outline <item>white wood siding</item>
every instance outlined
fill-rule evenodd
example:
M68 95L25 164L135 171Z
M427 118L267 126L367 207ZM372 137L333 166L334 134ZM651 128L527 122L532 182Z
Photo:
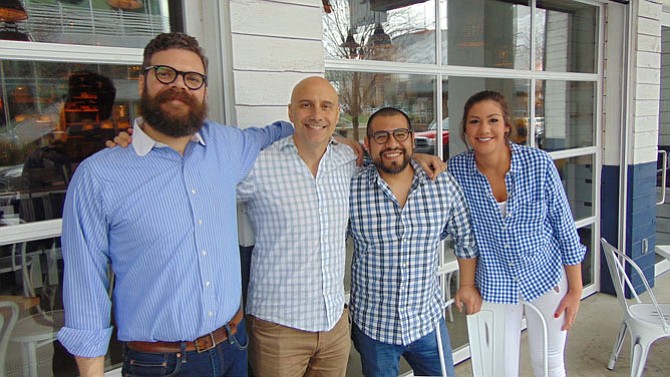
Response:
M292 88L300 79L312 75L324 75L324 59L322 43L322 2L318 0L288 0L284 1L242 0L230 0L231 61L232 75L234 83L234 118L239 126L243 127L268 123L278 119L288 119L287 106Z

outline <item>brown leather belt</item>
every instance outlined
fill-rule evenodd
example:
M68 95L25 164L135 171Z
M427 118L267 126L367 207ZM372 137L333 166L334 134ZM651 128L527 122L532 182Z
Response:
M185 343L185 351L191 351L204 352L212 349L222 342L227 340L229 336L236 334L238 325L243 318L243 311L241 308L227 324L230 329L230 335L225 325L208 334L201 336L194 341L178 342L180 341L170 342L159 341L155 342L131 341L125 343L130 349L141 352L156 353L173 353L180 352L182 343Z

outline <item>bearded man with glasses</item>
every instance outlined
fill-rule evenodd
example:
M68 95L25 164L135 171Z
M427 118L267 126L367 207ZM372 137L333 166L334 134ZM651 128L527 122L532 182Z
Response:
M352 338L360 356L364 376L397 376L400 355L404 357L412 368L414 375L454 376L451 346L444 318L444 303L438 277L438 258L440 241L449 236L454 240L461 276L461 287L474 285L474 266L476 247L470 223L470 216L461 188L450 174L444 172L431 181L412 157L414 140L409 117L399 109L388 107L377 111L368 119L365 145L374 164L358 172L351 181L350 213L349 233L354 241L351 287ZM459 287L455 300L459 310L465 305L469 313L478 311L481 301L462 298Z
M102 376L111 329L108 265L115 274L113 300L119 340L125 342L123 375L243 376L247 374L247 340L243 313L240 307L241 285L235 196L237 183L245 177L261 150L275 141L293 133L292 124L279 121L263 129L253 128L242 130L206 120L207 60L196 39L181 33L164 33L155 38L145 47L142 75L138 78L142 117L135 119L132 148L113 148L100 151L79 165L68 188L63 216L62 244L65 264L64 285L65 326L58 332L58 340L75 356L82 376Z

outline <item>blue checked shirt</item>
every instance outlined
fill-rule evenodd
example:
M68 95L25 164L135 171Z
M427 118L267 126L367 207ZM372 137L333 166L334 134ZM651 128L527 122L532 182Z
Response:
M247 202L247 211L256 236L256 242L252 255L246 312L264 320L306 331L327 331L332 329L342 314L344 305L344 276L346 251L345 238L348 220L349 185L356 168L355 163L356 157L350 147L333 141L329 145L319 164L317 176L313 176L299 155L292 138L285 138L262 152L249 176L238 187L238 200Z
M80 164L68 189L64 208L62 240L65 265L64 286L65 326L58 332L58 339L74 355L88 357L104 356L111 335L110 314L112 303L107 292L109 284L107 269L110 262L116 278L113 299L119 341L188 341L212 331L228 322L239 309L241 288L236 216L236 185L249 171L261 149L281 137L293 133L290 123L278 122L264 129L251 128L242 130L208 121L186 148L183 157L173 149L151 140L138 126L142 120L136 120L132 148L103 149Z
M450 235L455 242L455 255L460 258L472 258L478 254L470 224L469 214L462 191L451 175L447 173L439 175L436 181L430 181L421 167L413 160L414 177L405 206L400 207L389 187L379 175L375 166L369 166L354 176L351 182L350 211L351 215L350 232L354 241L354 254L352 266L351 312L355 323L366 335L380 342L399 345L408 345L433 331L437 322L443 315L444 303L439 285L438 266L438 246L440 241Z
M541 150L511 143L511 168L504 178L508 193L506 218L502 216L487 179L476 167L473 150L449 159L448 168L462 187L471 211L473 225L479 250L479 258L476 276L476 283L485 302L516 304L521 296L528 301L534 300L558 284L564 265L574 265L581 262L587 249L581 244L561 181L551 157Z

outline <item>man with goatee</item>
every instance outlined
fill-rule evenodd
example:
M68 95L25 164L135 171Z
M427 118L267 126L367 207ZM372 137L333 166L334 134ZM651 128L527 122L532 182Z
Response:
M354 254L352 260L351 295L352 337L355 348L360 352L363 376L399 376L399 357L404 357L416 376L454 376L452 352L444 318L444 303L438 277L439 242L449 236L453 239L460 270L460 286L455 298L456 305L461 310L465 304L468 314L478 312L482 298L464 295L461 290L474 286L474 278L476 247L468 209L461 188L450 174L444 172L431 181L413 158L414 137L410 119L403 111L391 106L376 111L368 120L365 144L373 163L351 179L350 218L350 232L354 241Z
M75 356L82 376L102 376L106 352L111 334L108 265L114 273L113 307L120 341L125 341L123 375L244 376L247 372L246 336L242 310L236 214L236 185L248 172L262 148L293 132L292 124L280 121L262 129L252 128L243 130L206 121L207 59L195 38L181 33L166 33L158 36L146 46L139 83L141 118L135 119L132 148L105 149L85 160L78 168L68 189L64 210L62 239L65 264L64 297L66 324L58 333L58 340Z

